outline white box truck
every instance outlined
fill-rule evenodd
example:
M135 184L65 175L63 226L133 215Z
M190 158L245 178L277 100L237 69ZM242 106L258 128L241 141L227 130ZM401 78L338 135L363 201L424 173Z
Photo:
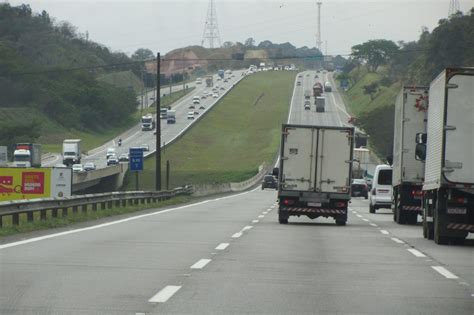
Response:
M81 139L65 139L63 142L63 164L69 166L73 164L79 164L81 161Z
M401 90L397 97L395 105L394 126L393 160L392 171L392 187L393 185L392 209L394 216L394 221L400 224L417 224L417 216L422 214L422 188L424 177L424 163L416 159L415 155L416 141L415 143L416 134L422 133L426 133L426 128L428 104L428 87L418 86L409 87L405 85Z
M176 111L174 110L167 110L167 122L168 124L172 124L176 123Z
M142 131L150 131L155 129L155 121L153 115L149 114L148 114L141 117L141 125Z
M41 144L23 143L19 143L15 145L15 149L13 155L13 167L41 167L41 154L42 156Z
M431 82L429 90L429 104L427 128L427 134L420 133L416 137L416 153L418 158L425 160L425 178L423 188L423 234L425 238L434 239L437 244L445 244L451 242L461 242L467 237L468 233L474 233L474 87L474 68L447 68Z
M279 224L287 224L289 216L298 216L305 215L312 219L319 217L331 217L335 219L337 225L345 225L347 220L347 211L350 194L354 135L354 129L350 127L338 127L299 125L283 125L282 133L279 172L278 198L279 202Z

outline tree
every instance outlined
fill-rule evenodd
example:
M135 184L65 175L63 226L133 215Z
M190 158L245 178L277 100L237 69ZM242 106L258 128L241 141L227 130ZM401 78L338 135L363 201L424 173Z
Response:
M233 42L229 41L227 41L222 44L222 48L232 48L234 46Z
M154 54L150 49L144 48L139 48L132 54L131 58L134 60L140 61L149 60L154 58Z
M376 72L379 66L388 63L398 51L399 49L398 47L393 41L380 39L381 40L370 40L362 44L356 45L352 47L352 51L351 55L356 59L367 64L369 71Z
M246 39L244 43L244 44L247 48L251 48L255 47L255 40L251 37L247 39Z

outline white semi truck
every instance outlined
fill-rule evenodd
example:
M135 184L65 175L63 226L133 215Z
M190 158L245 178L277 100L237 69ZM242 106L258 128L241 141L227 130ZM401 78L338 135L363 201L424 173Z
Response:
M15 145L15 149L13 155L13 167L41 167L41 155L42 153L40 144L24 143L19 143Z
M422 215L422 188L424 177L424 163L415 157L415 151L416 143L414 140L417 133L426 133L427 114L428 106L428 87L418 86L405 86L401 90L396 100L395 106L394 125L393 161L392 170L392 184L393 188L392 209L394 216L394 221L400 224L416 224L418 215Z
M347 212L350 195L353 152L354 129L350 127L337 127L302 125L283 125L281 144L278 191L279 209L279 224L287 224L289 216L298 216L305 215L312 219L319 217L331 217L335 219L337 225L345 225L347 220Z
M150 114L148 114L141 117L141 121L142 131L150 131L154 129L155 129L155 122L154 117Z
M416 137L416 151L417 157L425 161L425 178L423 188L423 234L425 238L432 239L438 244L463 241L469 233L474 233L474 86L474 68L447 68L442 72L431 82L429 90L429 104L427 128L427 133L419 133Z
M65 139L63 142L63 164L69 166L73 164L79 164L81 161L81 139Z

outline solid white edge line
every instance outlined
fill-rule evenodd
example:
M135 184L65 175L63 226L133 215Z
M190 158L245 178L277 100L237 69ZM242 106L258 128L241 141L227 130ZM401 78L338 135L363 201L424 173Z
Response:
M205 267L210 261L211 263L211 259L201 259L198 261L189 268L194 269L201 269Z
M415 249L411 248L408 248L410 249L406 249L415 256L418 257L426 257L426 255L419 251Z
M401 244L403 244L406 243L401 240L397 238L393 237L391 239L395 242Z
M389 234L389 232L385 230L380 230L381 233L387 235Z
M445 268L441 266L431 266L433 269L448 279L458 279L458 276L457 276L449 271Z
M232 236L232 238L238 238L242 236L242 233L240 232L236 232L238 233L234 233Z
M229 245L229 243L221 243L214 249L219 250L225 250Z
M163 214L196 206L208 203L213 201L215 201L211 199L174 208L167 209L145 214L135 216L123 219L100 224L88 227L76 229L68 231L56 233L19 241L9 243L0 245L0 250L8 248L31 243L62 236L102 228L118 224L136 220L147 217L157 215ZM259 186L256 189L220 198L222 200L236 197L250 193L255 191L259 189Z
M165 287L156 294L151 298L150 297L149 302L154 303L164 303L176 293L183 286L178 286L170 285Z

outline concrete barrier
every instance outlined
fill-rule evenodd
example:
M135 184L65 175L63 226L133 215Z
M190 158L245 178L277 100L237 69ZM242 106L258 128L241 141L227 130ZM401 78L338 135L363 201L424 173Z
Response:
M193 185L193 196L203 196L222 193L234 192L238 192L246 190L254 186L261 181L264 175L268 173L269 169L264 163L259 166L259 172L252 177L244 181L240 182L236 182L216 184L199 184Z

